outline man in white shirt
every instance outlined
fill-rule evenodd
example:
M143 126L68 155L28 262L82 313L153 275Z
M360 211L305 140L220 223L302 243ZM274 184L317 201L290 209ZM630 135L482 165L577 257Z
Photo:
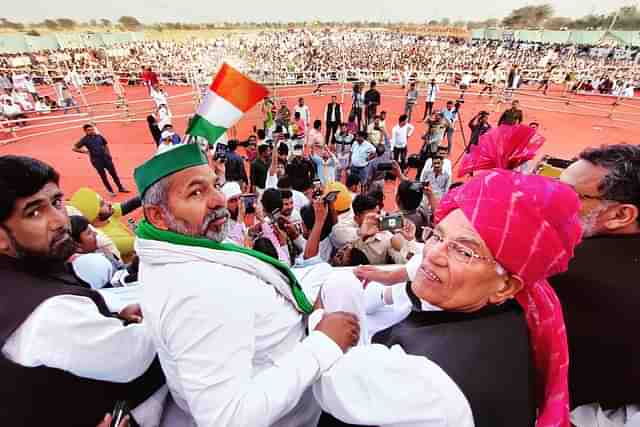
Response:
M391 145L393 152L393 157L395 161L399 162L402 171L404 171L406 167L407 148L409 137L413 134L415 127L408 122L408 116L404 114L399 117L399 122L392 130Z
M375 157L375 147L370 142L366 140L368 134L364 131L359 131L356 138L356 143L352 145L351 159L350 163L351 167L350 173L360 177L361 182L365 182L367 177L366 175L366 171L369 161Z
M451 176L443 170L443 157L434 157L432 163L432 169L424 169L421 175L421 182L427 183L431 186L433 193L437 199L440 199L448 192L451 185Z
M305 105L304 98L300 97L298 100L298 105L295 107L294 112L299 112L300 116L304 123L306 129L309 129L311 122L310 123L311 115L310 111L309 106Z
M433 109L435 103L440 90L439 86L437 84L435 79L432 79L430 83L427 86L426 90L425 109L424 115L421 121L424 121L432 115Z
M223 244L227 233L227 214L224 197L216 188L216 178L205 156L190 143L153 158L135 170L134 176L143 200L145 219L139 225L136 249L140 259L140 282L151 285L143 291L141 306L175 402L183 411L188 412L197 426L297 426L316 425L320 412L309 387L340 358L343 352L359 339L359 327L355 316L344 313L334 313L324 316L317 327L306 337L302 313L312 313L313 307L290 270L270 258L235 245Z
M437 151L437 156L442 157L442 167L443 173L449 176L449 177L453 177L452 170L452 164L451 160L447 158L447 146L438 146ZM426 162L419 180L421 182L425 182L427 175L433 171L432 160L434 159L430 158L426 160Z
M140 322L139 315L103 294L87 289L71 274L65 262L75 251L57 172L47 164L31 158L4 155L0 159L0 184L6 193L0 201L0 329L0 375L3 379L0 394L4 402L0 417L0 425L45 425L53 419L63 420L66 425L96 425L120 398L130 400L134 407L155 393L164 382L153 344L143 325L133 324L126 326L110 313L120 311L123 318ZM157 425L157 421L144 423L144 407L138 407L133 415L142 426ZM73 409L69 410L70 395L73 400Z

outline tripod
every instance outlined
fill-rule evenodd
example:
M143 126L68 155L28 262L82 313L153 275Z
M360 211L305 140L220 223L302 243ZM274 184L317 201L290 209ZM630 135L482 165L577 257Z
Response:
M463 142L464 150L452 165L452 171L456 167L463 157L468 151L470 147L467 143L466 137L464 131L464 125L461 118L461 107L464 102L464 98L465 90L463 89L461 93L458 101L456 106L458 122L460 126L460 130Z

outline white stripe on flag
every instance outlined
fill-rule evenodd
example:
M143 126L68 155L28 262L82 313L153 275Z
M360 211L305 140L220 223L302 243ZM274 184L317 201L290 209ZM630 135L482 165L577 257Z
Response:
M201 103L196 113L214 125L226 128L230 128L240 120L243 115L243 112L230 103L224 98L209 90L207 94Z

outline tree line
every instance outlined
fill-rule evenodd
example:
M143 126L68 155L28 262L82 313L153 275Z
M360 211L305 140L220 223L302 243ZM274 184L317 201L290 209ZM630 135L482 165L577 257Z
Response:
M145 24L134 16L122 16L116 21L105 19L95 19L85 22L79 22L69 18L48 19L35 23L14 22L0 17L0 30L24 31L37 36L37 29L45 29L51 31L66 31L78 29L97 28L112 30L137 31L147 29L159 31L170 30L253 29L283 29L307 26L326 26L346 28L387 28L419 31L426 28L437 30L451 28L452 35L464 29L503 27L513 29L540 29L559 30L568 29L591 30L606 29L615 21L614 29L623 30L640 30L640 10L635 6L627 6L602 14L590 14L576 19L554 15L556 10L549 4L524 6L513 10L503 19L494 18L480 21L452 21L448 18L427 20L421 23L397 23L366 21L338 22L324 21L302 22L234 22L201 23L165 22Z

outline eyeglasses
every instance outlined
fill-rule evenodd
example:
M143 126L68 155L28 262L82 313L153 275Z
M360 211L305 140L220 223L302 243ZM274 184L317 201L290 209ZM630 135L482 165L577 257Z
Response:
M482 256L478 254L472 249L455 241L449 240L440 232L430 227L423 227L422 235L425 246L432 247L441 243L446 243L448 256L452 256L457 261L461 263L468 264L472 263L475 260L483 261L492 264L497 264L497 262L491 258Z

